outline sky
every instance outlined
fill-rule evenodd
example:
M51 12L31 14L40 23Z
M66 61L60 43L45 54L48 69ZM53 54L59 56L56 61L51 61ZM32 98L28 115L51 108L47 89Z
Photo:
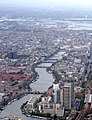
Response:
M92 6L92 0L0 0L0 5L4 5L15 6L23 6L38 7L53 7L66 6L64 7L71 6L80 6L85 7L83 6L90 7Z

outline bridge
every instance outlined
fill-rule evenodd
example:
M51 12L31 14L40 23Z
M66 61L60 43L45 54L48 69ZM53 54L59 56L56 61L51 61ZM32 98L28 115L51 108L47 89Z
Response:
M48 59L37 65L37 68L46 68L50 66L41 65L44 63L54 63L59 59L54 59L50 58L52 59Z
M57 61L44 61L41 63L55 63Z
M35 68L48 68L48 66L41 66L39 65Z
M47 59L44 59L48 61L49 60L53 61L53 60L57 61L59 59L55 58L51 58Z
M33 90L35 91L30 91L30 94L43 94L45 92L41 92L37 90Z
M42 62L43 63L53 63L57 61L59 59L49 59Z

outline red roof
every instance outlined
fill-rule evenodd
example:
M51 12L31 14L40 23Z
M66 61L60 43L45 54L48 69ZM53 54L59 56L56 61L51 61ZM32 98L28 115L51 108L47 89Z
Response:
M0 74L0 80L10 80L11 78L15 80L29 80L31 76L30 75L20 74Z

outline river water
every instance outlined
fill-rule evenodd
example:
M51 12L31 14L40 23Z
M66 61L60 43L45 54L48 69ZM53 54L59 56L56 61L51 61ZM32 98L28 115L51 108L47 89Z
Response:
M28 94L30 95L25 96L22 98L14 102L9 105L7 105L5 109L0 113L0 118L7 117L11 117L14 112L14 116L16 117L17 116L21 116L23 120L38 120L37 118L25 117L27 116L23 115L20 109L21 105L26 102L26 101L30 99L30 97L34 96L39 97L38 95L32 95ZM35 82L31 84L30 85L33 90L43 91L41 92L43 92L47 90L50 85L52 85L53 77L51 73L50 75L47 71L46 73L46 68L36 68L36 70L39 75L39 77L36 82ZM55 58L61 59L63 54L64 54L64 52L61 52L57 53L55 56L54 54L53 60L54 58L57 59ZM42 66L47 66L47 67L51 66L51 63L42 63L41 66L44 65Z

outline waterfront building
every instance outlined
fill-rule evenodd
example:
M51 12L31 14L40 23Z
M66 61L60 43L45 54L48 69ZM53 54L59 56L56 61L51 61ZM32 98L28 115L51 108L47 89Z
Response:
M74 99L74 85L71 83L65 83L63 89L63 105L66 110L71 109L73 107Z
M54 102L55 104L58 103L62 105L63 105L63 87L61 88L59 84L53 84L54 93L53 94Z
M57 115L58 116L63 116L64 114L64 107L62 107L60 103L54 103L52 102L52 98L50 96L46 97L47 96L43 97L42 98L40 103L38 103L38 109L40 113L44 113L47 114L48 113L52 115L53 117L56 113Z
M57 100L57 93L59 92L57 92L59 88L59 84L53 84L53 88L54 92L53 94L54 98L53 96L54 100L54 104L55 103L59 102Z
M25 107L26 107L26 109L30 111L31 113L31 111L35 111L35 105L37 104L35 104L37 100L37 98L35 97L31 97L29 101L28 102Z

